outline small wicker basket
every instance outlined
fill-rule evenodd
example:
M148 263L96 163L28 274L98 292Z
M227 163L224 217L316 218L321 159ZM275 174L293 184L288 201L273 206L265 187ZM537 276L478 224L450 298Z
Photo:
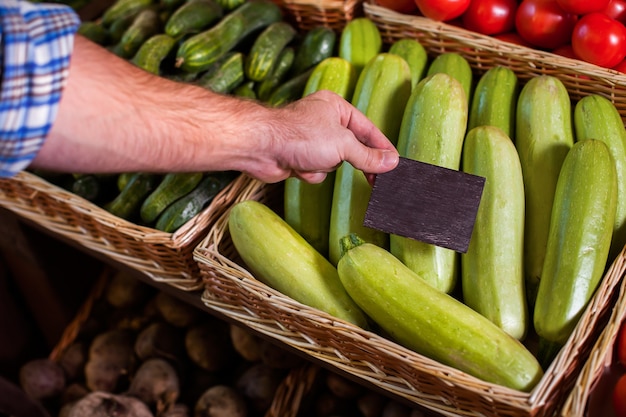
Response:
M199 290L202 286L197 264L192 257L193 249L206 235L208 229L228 205L234 202L241 197L241 190L245 188L250 180L241 174L219 193L206 209L173 233L167 233L151 228L137 225L113 215L102 208L29 172L22 172L9 179L0 179L0 205L8 210L56 235L63 237L84 247L139 271L159 282L163 282L184 290Z
M293 23L301 31L307 31L318 26L325 26L333 29L337 32L341 31L347 22L358 16L362 15L362 0L274 0L283 10L287 19Z
M550 75L559 78L568 90L572 99L576 100L591 94L600 94L611 100L617 108L624 121L626 121L626 74L555 54L502 41L490 36L483 35L452 25L435 21L425 17L398 13L376 4L375 0L365 0L363 5L364 15L373 21L379 29L384 42L388 44L403 38L412 38L418 40L431 56L452 52L458 53L466 58L476 74L481 74L490 68L499 65L511 68L522 83L538 75Z
M246 268L234 249L227 226L230 209L227 209L194 252L194 258L198 261L206 287L202 299L206 306L247 326L297 349L315 359L422 407L450 416L535 416L553 415L561 408L611 311L619 283L626 269L626 251L622 252L613 263L569 340L556 357L537 386L529 394L485 382L405 348L380 335L365 330L295 301L258 281ZM260 184L248 196L278 210L282 202L281 187Z

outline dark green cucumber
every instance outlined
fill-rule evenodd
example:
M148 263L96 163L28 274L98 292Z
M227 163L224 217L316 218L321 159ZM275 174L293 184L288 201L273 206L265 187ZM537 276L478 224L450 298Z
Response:
M82 175L76 179L72 182L71 191L75 194L89 201L94 202L99 198L101 190L100 183L99 179L94 175Z
M119 51L124 58L131 59L137 52L143 43L154 35L160 33L162 25L158 12L154 8L149 8L141 11L135 18L133 22L124 33L118 45Z
M175 39L168 35L163 33L161 33L153 36L143 43L131 61L139 67L154 74L159 75L162 61L169 55L176 43Z
M176 9L167 21L164 30L166 34L174 38L178 38L184 35L201 32L212 25L223 17L223 10L219 3L214 0L190 0Z
M294 61L295 56L295 52L294 48L288 46L281 51L276 63L269 76L256 86L256 94L261 101L267 101L272 93L285 79L288 75Z
M203 177L203 173L199 172L192 172L190 173L170 173L166 174L155 190L150 193L143 202L140 211L140 217L146 224L151 223L171 204L178 199L190 192L199 184Z
M410 38L402 38L392 43L389 48L389 52L399 55L406 60L411 71L412 85L414 87L425 77L428 67L428 55L425 48L416 39Z
M284 21L279 21L271 24L264 29L256 38L249 51L246 56L245 64L244 68L246 77L251 80L258 82L262 81L269 76L272 70L279 58L281 52L295 37L297 33L295 28L290 24Z
M282 12L279 6L270 0L251 0L226 15L215 25L210 28L187 39L178 49L176 66L188 72L199 72L207 69L220 57L227 52L232 50L237 44L250 34L282 19Z
M303 73L299 74L284 82L275 89L267 101L268 104L275 107L287 104L302 97L306 84L313 70L312 68Z
M227 53L216 62L217 65L201 77L196 84L215 92L225 94L229 93L243 82L245 78L244 73L244 58L242 52L233 52Z
M154 228L165 232L173 233L207 207L217 194L227 186L233 179L235 174L232 172L216 172L206 174L200 183L190 192L167 207L158 218Z
M154 0L118 0L106 9L102 17L101 22L104 27L110 27L112 23L120 19L123 19L130 15L136 15L137 12L155 3Z
M133 173L126 183L123 189L114 200L106 204L104 208L112 214L124 219L131 220L135 218L139 213L140 207L144 200L156 187L161 179L160 175L148 173Z
M108 28L108 45L118 45L124 33L130 26L133 22L136 16L143 9L139 9L135 14L130 14L120 18L114 21Z
M252 99L257 99L257 95L255 89L255 83L252 81L245 81L238 86L232 91L235 96L242 97Z
M82 22L77 31L77 33L98 44L103 46L107 44L109 39L109 34L106 28L103 27L100 23L92 21L86 21Z
M222 7L225 11L231 11L239 7L244 4L247 0L216 0Z
M297 48L292 71L292 74L299 74L313 67L325 59L334 55L337 35L331 28L324 26L318 26L306 32Z

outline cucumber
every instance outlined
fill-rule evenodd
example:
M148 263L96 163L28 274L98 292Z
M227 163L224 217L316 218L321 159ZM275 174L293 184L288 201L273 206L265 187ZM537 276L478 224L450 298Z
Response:
M169 173L165 175L155 190L150 193L143 202L140 209L140 218L147 224L152 223L172 203L190 192L199 184L203 177L203 173L199 172L192 172L188 173Z
M584 139L575 143L564 160L558 179L551 218L544 265L539 284L534 311L534 327L540 337L553 343L565 344L598 286L606 267L617 207L617 173L609 148L603 141L595 139Z
M267 101L271 95L271 94L285 79L288 75L294 61L295 55L295 51L293 47L287 46L281 52L274 67L271 71L271 74L262 81L256 88L256 94L261 101Z
M116 0L113 4L104 11L101 20L101 24L106 28L110 27L113 22L131 15L136 15L141 10L153 4L155 0Z
M221 172L207 173L197 186L191 191L168 206L161 214L158 218L154 227L158 230L170 233L173 233L197 215L210 204L217 194L227 186L233 179L234 172L226 171L228 172Z
M467 252L461 255L461 287L465 304L489 319L513 337L522 341L527 334L529 322L523 266L524 212L524 183L518 154L513 142L499 127L484 125L470 130L465 138L462 163L463 171L486 178L485 186L478 210L471 240Z
M145 41L155 35L160 33L162 25L158 12L155 9L150 8L140 11L139 13L135 18L133 22L124 33L118 45L118 50L123 58L129 59L134 56Z
M402 38L392 43L389 48L389 52L399 55L406 60L411 71L412 85L414 87L425 77L428 67L428 56L426 50L416 39L408 38Z
M216 0L222 7L225 11L231 11L239 7L244 4L247 0Z
M306 32L297 48L293 66L292 75L299 74L315 66L325 59L334 55L336 40L337 36L334 30L325 26L318 26L311 29Z
M108 28L108 41L107 43L109 46L114 45L118 45L121 39L125 32L130 26L133 22L136 16L143 9L139 9L136 13L127 15L115 20Z
M269 0L250 0L224 16L217 24L202 32L192 36L183 42L177 52L176 66L187 72L199 72L207 69L220 57L227 52L232 50L237 44L250 34L282 19L282 12L278 5Z
M107 44L109 39L109 34L106 28L103 27L100 23L92 21L86 21L81 23L77 31L77 33L85 37L93 42L103 46Z
M467 101L464 89L459 81L447 73L438 73L421 80L412 91L404 112L397 146L400 156L455 170L460 170L463 144L466 131L468 112ZM459 256L455 251L423 242L392 234L390 238L390 251L411 269L436 288L448 294L457 286L459 269Z
M516 109L516 127L515 142L520 158L524 178L526 207L524 265L529 304L532 309L543 266L556 184L563 160L574 143L570 97L566 88L558 78L547 75L542 75L530 79L523 87L520 92Z
M380 53L368 62L359 75L351 103L369 118L387 137L392 143L396 144L405 107L411 92L411 76L408 63L396 54ZM340 238L351 232L358 233L364 240L387 248L389 240L388 234L363 226L366 210L371 194L371 187L362 171L356 169L347 162L343 162L336 171L336 175L331 212L331 222L329 234L329 258L335 266L340 256Z
M139 213L140 207L144 200L157 186L161 179L161 176L150 173L133 173L129 177L122 190L115 199L105 205L104 208L112 214L118 217L128 220L133 220Z
M309 78L314 69L310 69L302 73L297 75L287 80L276 88L274 90L266 102L271 106L274 107L282 106L301 98Z
M244 68L245 74L248 79L258 82L262 81L270 75L271 71L277 62L281 52L296 36L296 29L290 24L284 21L279 21L273 23L268 26L257 36L246 57Z
M372 20L366 17L358 17L349 21L342 30L339 42L339 49L338 56L347 60L354 66L358 76L367 63L382 51L382 37L378 28Z
M245 200L234 205L229 213L228 226L233 245L247 266L255 277L270 287L303 304L325 312L337 318L364 328L368 327L367 319L361 310L348 295L340 282L336 268L309 244L278 215L264 204L254 200Z
M238 86L232 91L235 96L242 97L252 99L257 99L257 95L255 89L255 83L252 81L245 81Z
M284 215L285 221L323 256L328 257L330 219L335 176L335 172L330 172L322 183L311 184L296 178L289 178L285 181L284 194ZM338 57L330 57L318 64L314 69L305 87L303 97L321 90L333 91L347 100L351 100L352 95L356 82L356 73L353 66L347 61Z
M489 125L498 127L503 130L506 135L514 141L515 129L515 120L516 108L519 92L519 85L517 76L511 68L499 66L489 68L479 79L474 90L469 113L468 127L468 131L478 126Z
M94 175L88 174L90 175L82 175L74 180L71 186L71 191L75 194L89 201L93 202L97 201L100 196L100 182L98 178Z
M341 239L344 252L337 267L340 280L350 296L365 312L375 322L395 341L416 352L488 382L528 393L543 377L542 368L532 353L519 341L509 335L486 318L451 296L434 288L387 251L371 243L364 243L358 238L348 236Z
M427 71L427 76L433 75L437 73L445 73L454 77L460 82L464 89L469 104L472 99L473 79L474 79L471 67L468 61L461 55L457 53L449 52L437 56L430 64Z
M216 62L216 66L201 77L196 83L201 86L217 93L228 94L245 80L244 69L244 58L242 53L232 51L227 53Z
M186 0L159 0L159 5L161 9L166 10L175 10L186 2Z
M175 10L166 22L164 29L165 33L171 37L177 39L185 35L198 33L211 26L222 18L224 13L220 4L214 0L190 0L185 3Z
M151 37L143 43L131 61L133 63L137 66L147 71L156 75L160 75L161 71L161 64L174 48L176 42L175 39L168 35L163 33L159 33Z
M575 104L574 117L575 140L579 141L584 139L591 138L601 140L607 144L616 167L618 190L618 203L609 259L614 260L626 244L626 130L620 115L615 106L609 99L599 95L590 95L582 98Z

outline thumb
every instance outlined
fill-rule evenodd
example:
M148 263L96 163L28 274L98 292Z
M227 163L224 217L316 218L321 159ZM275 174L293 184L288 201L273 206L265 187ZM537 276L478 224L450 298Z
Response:
M367 174L377 174L387 172L395 168L399 162L399 155L396 149L382 149L372 148L365 146L361 146L362 151L352 157L347 159L351 165Z

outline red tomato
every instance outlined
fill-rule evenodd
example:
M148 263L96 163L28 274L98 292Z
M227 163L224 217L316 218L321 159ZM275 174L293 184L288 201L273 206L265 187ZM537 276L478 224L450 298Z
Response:
M578 18L576 14L568 13L561 9L554 0L523 0L517 8L516 17L516 29L522 38L532 45L539 48L546 49L554 49L570 42L572 31Z
M381 6L400 13L406 14L410 14L417 10L417 6L414 0L375 0L377 4Z
M607 6L610 0L556 0L560 7L567 12L576 14L581 15L587 14L593 12L602 12Z
M615 385L613 389L613 393L612 397L613 407L615 413L615 417L626 417L626 373L625 375L620 376Z
M626 29L624 25L602 13L597 12L584 15L577 23L572 34L572 45L575 53L583 60L604 67L613 67L622 61L626 56Z
M626 1L622 0L611 0L608 4L606 8L604 9L604 13L610 17L619 21L626 24Z
M619 330L615 344L615 357L618 363L619 363L623 366L626 366L626 320L620 326ZM622 63L617 64L618 66L624 62L623 60Z
M575 59L580 59L575 53L572 46L569 44L567 44L553 50L552 49L552 53L565 57Z
M529 47L533 47L529 43L524 40L517 32L507 32L505 33L499 34L492 36L495 38L499 40L507 42L516 44L522 46Z
M491 35L508 32L514 29L515 25L515 12L517 8L517 0L472 0L469 6L461 18L465 28L482 34Z
M423 15L434 20L441 21L448 21L456 18L462 15L466 10L470 4L470 0L415 0L416 5Z
M626 75L626 59L625 59L615 66L611 68L622 73L625 73Z

